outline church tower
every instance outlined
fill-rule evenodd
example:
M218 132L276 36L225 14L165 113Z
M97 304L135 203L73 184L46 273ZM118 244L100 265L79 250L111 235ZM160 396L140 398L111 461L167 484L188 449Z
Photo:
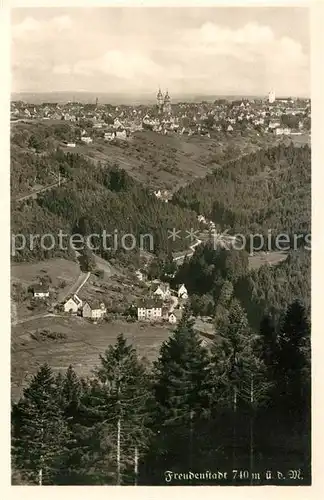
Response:
M171 99L169 95L168 90L165 95L164 100L163 111L168 114L172 113L171 112Z
M157 94L157 105L159 112L162 112L163 104L163 97L160 87L159 90Z

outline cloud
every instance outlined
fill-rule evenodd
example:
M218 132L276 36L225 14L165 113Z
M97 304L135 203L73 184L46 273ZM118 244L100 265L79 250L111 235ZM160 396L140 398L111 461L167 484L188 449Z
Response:
M26 17L23 21L13 26L12 33L13 42L17 41L22 42L46 41L56 36L63 31L69 31L73 26L73 20L67 15L52 17L50 20L41 22L30 16Z
M302 44L290 36L279 36L268 25L250 22L236 28L223 25L208 21L192 27L181 19L171 26L165 26L165 30L157 29L155 35L153 18L148 31L145 27L151 16L144 17L143 26L138 23L134 24L112 23L111 19L106 19L109 23L109 30L103 18L99 24L71 15L56 16L42 21L30 15L13 27L13 81L18 88L29 78L28 73L33 72L33 82L39 80L39 89L45 79L44 70L48 71L52 78L46 78L54 90L62 87L68 80L70 85L88 85L90 90L105 90L109 77L109 89L115 84L116 90L128 92L143 90L155 92L157 84L169 88L170 92L225 93L230 91L240 93L266 93L272 86L280 93L301 93L309 91L309 55L304 53Z

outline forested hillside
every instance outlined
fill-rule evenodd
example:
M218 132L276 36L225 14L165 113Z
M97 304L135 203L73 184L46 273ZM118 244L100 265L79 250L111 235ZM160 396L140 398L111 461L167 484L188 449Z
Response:
M311 180L311 150L307 145L299 148L292 145L286 146L282 144L272 148L263 149L228 163L225 168L220 166L213 173L200 180L195 180L189 185L179 190L173 198L173 203L193 210L206 216L214 221L222 229L229 228L231 232L247 234L260 232L265 235L271 229L273 234L284 233L290 234L297 233L306 233L310 231L311 206L310 186Z
M137 248L142 234L145 244L150 245L150 237L144 238L148 234L152 236L154 252L168 252L187 248L188 240L178 238L174 243L168 236L168 231L174 228L185 230L198 227L197 216L193 211L165 203L159 200L124 171L113 165L96 165L82 156L70 153L65 154L59 149L39 157L22 152L14 154L13 175L12 179L17 193L25 191L32 174L37 178L45 175L45 171L53 171L60 175L64 182L59 186L38 195L37 200L30 199L21 203L12 201L12 233L26 235L52 233L55 239L60 228L67 235L79 233L85 236L94 233L101 234L105 230L109 235L117 231L119 240L123 234L131 233L136 238ZM36 249L32 251L28 248L17 251L16 260L27 260L62 254L62 250L55 248L47 253L35 245ZM112 240L109 241L106 246L112 246ZM97 250L103 255L103 247ZM30 162L24 163L27 156Z

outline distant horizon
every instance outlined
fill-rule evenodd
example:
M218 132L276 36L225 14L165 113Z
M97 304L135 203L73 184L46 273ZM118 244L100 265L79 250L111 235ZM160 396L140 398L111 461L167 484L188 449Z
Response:
M23 91L11 93L11 101L24 100L31 103L30 99L36 98L38 102L34 102L37 104L44 102L56 102L61 99L61 103L74 102L94 103L97 97L100 104L139 104L154 103L156 100L156 92L142 92L137 94L126 92L99 92L83 90L71 91L59 90L57 91ZM267 94L228 93L224 94L194 93L191 92L173 93L169 90L170 97L173 103L181 102L185 99L190 101L205 100L213 101L219 99L226 99L230 100L243 99L267 99ZM276 99L292 98L309 99L309 95L292 95L277 95ZM124 98L127 102L115 102ZM25 99L19 99L19 97L25 97ZM80 98L81 100L75 99Z

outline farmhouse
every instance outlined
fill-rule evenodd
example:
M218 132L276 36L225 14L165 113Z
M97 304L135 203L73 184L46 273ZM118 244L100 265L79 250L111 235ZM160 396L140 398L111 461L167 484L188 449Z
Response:
M85 318L96 320L103 318L103 317L106 313L106 307L104 303L98 301L94 301L90 303L89 302L85 302L82 308L82 316Z
M71 297L65 302L64 307L64 312L76 314L78 310L82 307L82 301L77 295L73 295L75 296Z
M41 283L42 284L35 285L33 289L33 296L36 298L44 298L49 297L49 287Z
M153 295L160 298L160 299L165 300L169 299L171 297L171 293L170 286L168 283L160 283L162 284L158 284L154 290L153 288Z
M137 312L139 321L148 320L154 321L158 321L162 319L162 302L158 300L156 300L150 299L152 300L147 300L138 304Z

